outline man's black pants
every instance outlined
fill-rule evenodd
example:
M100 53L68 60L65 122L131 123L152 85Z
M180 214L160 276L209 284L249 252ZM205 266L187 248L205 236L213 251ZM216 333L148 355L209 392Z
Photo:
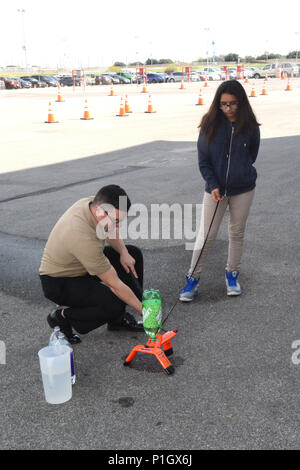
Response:
M118 323L122 318L125 312L126 304L115 295L111 291L106 285L102 284L98 276L88 275L77 277L53 277L45 275L40 276L43 290L45 297L59 305L70 307L65 309L64 313L74 329L79 333L84 334L106 323ZM139 248L131 245L126 245L129 253L136 261L135 268L141 288L140 291L129 273L128 275L120 262L120 254L109 246L104 248L104 253L116 271L119 277L125 284L129 286L138 298L142 301L141 294L143 287L143 255Z

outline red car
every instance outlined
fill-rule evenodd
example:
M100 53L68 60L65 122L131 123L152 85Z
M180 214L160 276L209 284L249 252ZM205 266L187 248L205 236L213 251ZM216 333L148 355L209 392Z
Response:
M16 89L21 88L21 83L13 78L5 77L1 77L2 81L3 79L5 83L5 87L8 89Z

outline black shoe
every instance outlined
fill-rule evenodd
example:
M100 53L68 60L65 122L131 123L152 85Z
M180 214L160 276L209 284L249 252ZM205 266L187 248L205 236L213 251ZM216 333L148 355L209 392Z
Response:
M71 344L76 344L81 342L81 340L79 336L73 333L73 331L70 323L67 319L67 318L62 317L61 313L63 309L63 306L52 311L47 317L47 321L50 327L54 329L57 325L63 333Z
M126 330L138 332L143 332L144 330L143 325L143 321L138 321L134 318L135 317L127 312L125 312L124 316L120 322L116 323L110 323L107 325L107 329L111 331Z

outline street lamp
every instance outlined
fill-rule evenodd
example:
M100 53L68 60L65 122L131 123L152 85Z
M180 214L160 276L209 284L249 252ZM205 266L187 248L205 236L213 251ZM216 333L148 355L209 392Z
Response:
M207 50L206 49L207 61L207 68L208 66L208 45L209 47L208 37L210 29L209 27L202 28L205 29L203 30L207 32L206 44L206 48Z
M296 39L296 63L298 59L298 42ZM300 31L298 31L296 32L295 33L296 36L300 34Z
M28 67L27 60L27 51L26 47L25 32L25 28L24 19L25 9L18 9L17 11L21 14L22 24L23 40L23 44L22 49L24 50L25 60L25 69L27 72L27 65Z

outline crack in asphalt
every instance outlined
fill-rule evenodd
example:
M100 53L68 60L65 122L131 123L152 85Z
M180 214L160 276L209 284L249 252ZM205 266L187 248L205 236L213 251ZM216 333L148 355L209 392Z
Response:
M128 166L128 167L115 171L111 173L91 178L85 180L77 181L60 186L57 186L43 189L34 191L27 193L21 194L8 198L0 200L0 203L4 203L16 200L34 196L38 196L44 194L58 191L62 190L79 185L86 184L102 179L109 177L131 172L141 170L149 168L145 166Z

